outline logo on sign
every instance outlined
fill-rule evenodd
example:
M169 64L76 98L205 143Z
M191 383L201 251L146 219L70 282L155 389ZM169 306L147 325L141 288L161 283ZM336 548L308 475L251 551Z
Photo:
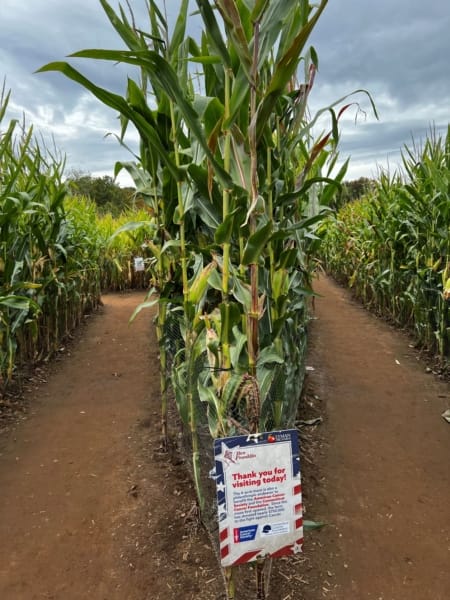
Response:
M244 526L239 528L234 528L234 543L239 543L243 542L254 541L256 537L256 533L257 531L258 525L252 525L248 526Z

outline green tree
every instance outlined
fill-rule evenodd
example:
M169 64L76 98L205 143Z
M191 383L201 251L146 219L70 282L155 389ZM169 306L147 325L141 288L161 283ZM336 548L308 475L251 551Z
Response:
M373 190L376 184L375 180L365 177L361 177L355 180L344 181L342 185L340 193L335 196L333 208L338 209L348 203L359 199L372 190Z
M118 185L112 177L106 175L101 177L95 177L87 173L74 171L67 177L67 183L71 192L75 196L82 196L87 197L94 201L100 214L110 213L114 216L117 216L125 210L128 209L133 202L133 195L135 190L132 188L123 188Z

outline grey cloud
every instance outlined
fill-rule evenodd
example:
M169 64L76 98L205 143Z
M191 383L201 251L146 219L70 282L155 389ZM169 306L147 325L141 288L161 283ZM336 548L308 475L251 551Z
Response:
M414 137L424 136L432 122L443 132L450 118L450 36L450 13L447 0L379 0L375 2L356 0L330 0L311 39L319 55L320 66L311 100L313 112L357 88L364 88L371 92L380 114L380 122L375 120L368 101L363 95L352 97L368 115L365 120L361 114L356 125L350 117L342 118L341 156L353 155L354 173L372 172L378 162L398 159L400 148ZM67 153L68 165L94 172L111 171L116 160L130 158L114 139L104 139L105 132L118 130L116 115L74 83L58 73L33 74L42 64L65 59L66 55L84 48L122 48L123 44L96 0L78 0L74 3L57 0L0 0L0 21L3 25L0 43L0 80L7 76L7 86L12 88L15 116L24 110L44 128L44 135L53 135L61 150ZM96 84L120 94L124 93L127 75L137 76L129 67L102 62L70 59L71 63ZM146 29L145 0L130 0L138 22ZM176 0L166 0L169 22L174 22L179 4ZM195 9L196 3L192 0L190 8ZM111 0L114 8L119 2Z
M313 36L313 42L319 54L320 66L320 78L328 82L344 82L357 80L361 86L370 89L381 82L393 97L399 98L403 104L410 105L428 99L432 94L446 91L450 97L450 70L448 59L450 52L450 39L448 35L450 23L450 13L446 0L431 0L426 3L415 0L398 0L394 2L359 2L355 0L339 0L339 2L330 2Z
M400 160L400 151L403 146L426 136L433 122L440 133L444 132L450 119L450 67L448 61L450 54L450 12L446 0L430 0L426 3L416 0L365 2L354 0L330 1L311 39L319 55L319 70L312 98L316 109L322 102L327 104L358 87L366 89L371 93L381 118L377 122L370 110L370 104L361 96L355 98L367 112L367 123L360 119L356 126L343 120L340 152L342 157L352 154L352 165L364 160L366 165L394 163Z

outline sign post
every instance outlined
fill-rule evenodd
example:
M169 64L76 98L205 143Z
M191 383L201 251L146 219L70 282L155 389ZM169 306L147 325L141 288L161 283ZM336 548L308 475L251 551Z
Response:
M303 541L302 503L298 435L295 429L215 439L214 445L215 470L218 510L221 564L224 568L268 557L274 558L301 552Z

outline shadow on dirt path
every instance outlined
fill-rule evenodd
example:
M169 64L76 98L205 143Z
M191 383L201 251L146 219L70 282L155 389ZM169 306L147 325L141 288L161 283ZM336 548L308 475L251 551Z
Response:
M223 586L211 542L198 522L192 485L180 460L159 452L159 395L158 350L150 313L143 310L132 327L127 320L143 295L105 295L102 311L91 317L69 352L33 392L27 417L0 439L0 600L214 600L222 598ZM426 373L405 338L352 302L345 291L323 278L317 285L316 311L310 334L309 371L301 418L322 415L325 422L317 427L301 427L306 518L325 521L329 525L306 536L305 554L274 562L269 600L448 600L450 585L450 428L440 415L449 405L449 386Z
M325 403L326 419L318 434L326 442L316 457L318 474L322 477L308 506L314 511L310 516L329 523L327 527L313 534L305 548L311 582L289 598L341 600L447 600L450 596L450 427L440 415L450 404L449 385L426 372L425 365L418 360L407 338L370 314L352 300L347 292L326 278L321 278L315 289L323 297L316 299L315 319L311 327L309 363L316 369L308 375L309 394Z

